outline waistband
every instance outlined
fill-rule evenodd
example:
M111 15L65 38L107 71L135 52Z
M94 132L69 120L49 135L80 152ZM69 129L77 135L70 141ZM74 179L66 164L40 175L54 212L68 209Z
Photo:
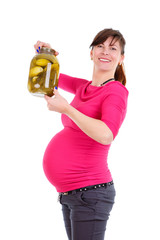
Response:
M109 186L114 184L113 181L113 179L111 182L99 184L86 187L81 188L66 192L61 192L58 194L63 195L69 195L73 193L74 192L75 193L76 192L80 192L89 190L101 188L102 187L107 188Z

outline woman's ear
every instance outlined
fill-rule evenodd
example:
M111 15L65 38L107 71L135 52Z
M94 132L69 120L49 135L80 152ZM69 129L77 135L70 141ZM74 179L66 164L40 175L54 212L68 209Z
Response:
M91 60L93 60L93 50L91 50L90 53Z
M119 62L119 65L121 65L124 60L125 56L123 55L121 55L121 58Z

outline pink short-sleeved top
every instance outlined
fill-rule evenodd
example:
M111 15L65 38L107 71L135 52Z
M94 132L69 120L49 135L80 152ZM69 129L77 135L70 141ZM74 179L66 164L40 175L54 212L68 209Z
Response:
M111 145L104 145L99 143L88 136L66 115L62 114L61 118L64 128L53 137L49 143L45 151L43 161L43 167L45 174L48 179L58 192L65 192L87 186L108 182L112 181L112 177L108 167L107 160L108 152ZM128 91L124 85L117 81L110 82L103 86L99 87L91 85L92 82L84 79L71 77L60 73L59 82L59 87L75 95L72 102L70 104L79 111L92 118L101 120L109 127L113 134L114 139L115 138L125 117L127 108Z

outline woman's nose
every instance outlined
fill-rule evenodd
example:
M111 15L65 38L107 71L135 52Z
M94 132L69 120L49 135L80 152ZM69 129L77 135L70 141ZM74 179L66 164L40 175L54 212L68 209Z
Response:
M108 48L104 48L103 51L104 54L107 55L109 54L109 49Z

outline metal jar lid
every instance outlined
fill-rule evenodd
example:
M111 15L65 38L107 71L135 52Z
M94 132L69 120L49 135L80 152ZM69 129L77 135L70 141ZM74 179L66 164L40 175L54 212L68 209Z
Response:
M56 52L54 49L45 47L42 47L39 51L39 53L47 53L55 55L55 51Z

